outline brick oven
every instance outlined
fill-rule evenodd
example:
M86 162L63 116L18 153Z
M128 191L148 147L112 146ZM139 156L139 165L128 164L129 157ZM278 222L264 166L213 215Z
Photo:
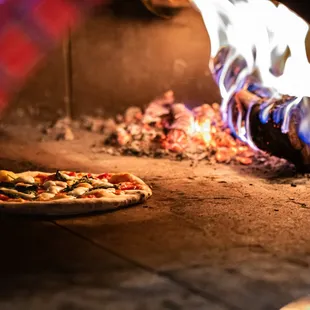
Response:
M232 137L230 131L223 127L220 110L221 94L209 67L210 39L200 13L185 1L117 0L107 7L98 8L84 24L75 31L68 30L68 36L48 58L14 98L0 121L0 169L19 171L30 170L52 171L58 169L97 172L130 172L139 176L152 186L153 196L147 203L129 208L87 216L60 218L17 217L0 213L0 276L0 309L210 309L215 310L278 309L310 294L310 235L308 222L310 203L308 169L308 149L302 152L279 133L275 133L273 146L269 147L270 135L255 142L278 157L255 151L247 144ZM177 121L179 113L190 113L200 127L185 147L180 132L170 135L165 130L165 148L146 148L144 144L138 144L130 126L134 122L141 129L137 115L144 115L151 105L162 108L165 100L172 101L169 112ZM213 118L206 137L200 135L201 123L195 111L201 112L203 106ZM261 137L261 131L274 134L273 130L259 125L254 137ZM249 103L250 99L240 96L242 102ZM260 96L254 90L251 96Z

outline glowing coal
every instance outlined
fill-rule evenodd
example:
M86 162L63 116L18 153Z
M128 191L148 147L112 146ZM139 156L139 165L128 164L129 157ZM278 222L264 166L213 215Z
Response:
M268 170L272 167L285 167L288 163L284 160L273 157L259 151L254 151L243 142L234 138L225 122L223 122L219 103L203 104L192 109L188 109L185 104L176 102L172 90L149 103L145 109L133 106L128 108L123 115L118 115L114 118L107 119L100 117L85 116L78 120L62 119L44 129L43 139L72 140L74 136L63 134L67 132L81 134L80 129L100 134L100 139L93 144L92 149L93 153L105 153L116 156L121 155L128 155L142 157L165 158L176 160L188 159L194 165L203 160L208 163L216 163L251 165L253 169ZM247 93L240 92L239 96L242 101Z
M204 159L216 162L224 163L237 162L246 165L251 164L254 153L247 145L240 141L236 141L232 136L230 131L222 120L220 107L217 103L201 105L191 110L186 107L185 104L176 102L172 91L169 91L159 98L151 102L146 108L144 112L138 108L129 108L126 112L123 117L119 118L114 131L107 134L104 127L102 131L105 136L104 142L105 146L100 150L113 154L144 156L155 157L166 157L180 159L189 159L198 161Z

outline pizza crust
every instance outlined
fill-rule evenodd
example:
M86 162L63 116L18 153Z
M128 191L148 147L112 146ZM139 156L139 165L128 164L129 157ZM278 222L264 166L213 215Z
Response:
M142 189L136 190L124 190L122 195L115 195L112 199L111 197L91 198L83 198L71 199L65 198L49 201L35 201L13 202L0 202L0 211L13 214L43 215L54 216L77 215L111 210L144 202L151 197L152 192L149 186L143 181L135 175L128 173L117 173L112 175L110 181L114 183L129 182L135 182L139 184ZM48 176L54 173L45 173L38 171L28 171L23 173L15 174L19 177L37 176L38 174ZM91 174L94 176L98 176L100 174Z

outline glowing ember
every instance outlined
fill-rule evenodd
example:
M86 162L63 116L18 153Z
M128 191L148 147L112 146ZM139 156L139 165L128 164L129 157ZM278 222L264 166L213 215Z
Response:
M210 119L206 119L205 121L201 123L197 121L197 120L193 122L190 128L191 136L196 137L198 141L202 141L207 147L210 143L212 138L211 137L211 121Z
M45 138L73 140L71 135L63 134L72 130L85 129L92 132L100 133L103 137L99 143L94 144L92 150L96 153L104 152L113 155L128 155L161 158L166 158L178 160L187 159L191 160L191 164L195 164L199 161L205 160L211 163L239 164L248 165L255 163L253 169L261 168L280 167L287 164L286 161L269 156L261 152L255 152L243 142L235 139L227 125L223 122L219 104L204 104L190 110L183 103L176 103L173 92L169 91L161 97L154 100L143 110L137 107L129 107L123 115L119 115L114 119L106 119L98 117L85 116L80 121L73 121L66 119L59 120L52 127L44 128Z
M254 152L241 141L236 141L231 135L230 131L222 120L220 109L219 105L215 103L211 105L207 104L202 105L190 110L183 103L176 103L172 91L166 93L163 97L158 98L150 103L143 113L140 109L134 108L129 108L124 117L120 118L113 131L106 135L104 150L112 154L117 150L121 154L128 154L142 156L151 156L155 157L174 156L177 158L185 158L197 160L207 159L222 163L228 163L232 161L238 162L245 165L251 164ZM102 132L107 132L105 127ZM108 148L113 145L113 149Z

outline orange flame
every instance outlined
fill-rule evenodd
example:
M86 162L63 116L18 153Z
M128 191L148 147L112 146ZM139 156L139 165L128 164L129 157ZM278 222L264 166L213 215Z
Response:
M212 139L211 134L211 120L209 119L207 119L202 122L197 121L199 120L194 120L191 125L189 129L189 134L192 138L196 138L198 140L202 140L207 147L210 143Z

